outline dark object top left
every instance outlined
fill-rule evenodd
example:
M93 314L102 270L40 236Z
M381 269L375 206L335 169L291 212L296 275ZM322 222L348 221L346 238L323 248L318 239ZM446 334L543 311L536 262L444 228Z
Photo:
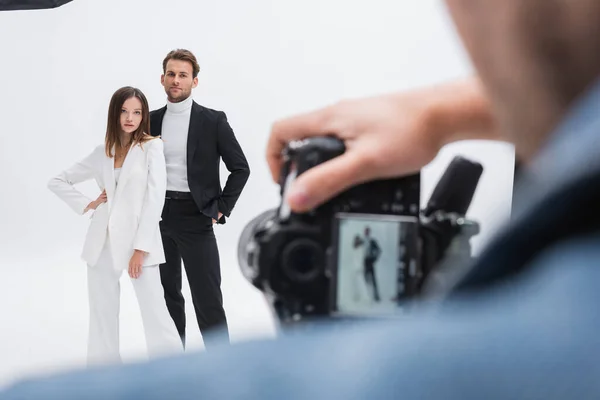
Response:
M30 10L41 9L49 9L59 7L72 1L73 0L0 0L0 11Z

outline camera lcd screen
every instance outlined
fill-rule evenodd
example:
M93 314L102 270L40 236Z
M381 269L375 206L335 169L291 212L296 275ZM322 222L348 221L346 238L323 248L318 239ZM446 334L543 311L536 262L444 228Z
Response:
M338 314L357 315L383 315L397 312L410 284L407 280L416 272L418 237L418 221L416 217L391 215L340 213L335 216L331 276L332 288L331 292L333 311Z

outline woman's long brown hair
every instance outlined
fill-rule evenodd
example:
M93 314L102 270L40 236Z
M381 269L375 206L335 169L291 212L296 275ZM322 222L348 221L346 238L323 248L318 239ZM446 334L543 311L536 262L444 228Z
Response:
M128 86L118 89L112 96L109 107L108 116L107 127L105 139L105 151L107 156L113 158L112 150L117 146L123 147L134 144L141 144L154 138L150 134L150 129L149 106L146 98L142 91L133 87ZM138 128L131 135L131 139L129 143L121 143L121 132L120 117L123 105L125 101L133 97L138 98L142 105L142 119Z

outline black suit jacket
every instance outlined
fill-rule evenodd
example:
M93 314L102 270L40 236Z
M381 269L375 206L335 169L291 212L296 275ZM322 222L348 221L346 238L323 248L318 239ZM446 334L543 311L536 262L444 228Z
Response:
M221 224L225 223L225 217L229 217L249 177L250 171L246 158L237 140L224 112L207 108L193 102L191 112L187 143L187 178L191 193L195 202L202 213L215 219ZM160 136L162 132L162 123L166 110L166 106L150 112L151 130L150 134L154 136ZM221 157L230 173L223 189L221 188L219 172ZM218 220L218 212L223 214L222 218Z
M366 256L365 257L365 261L371 262L375 262L379 257L381 252L381 250L376 240L372 238L369 238L366 244L367 248Z

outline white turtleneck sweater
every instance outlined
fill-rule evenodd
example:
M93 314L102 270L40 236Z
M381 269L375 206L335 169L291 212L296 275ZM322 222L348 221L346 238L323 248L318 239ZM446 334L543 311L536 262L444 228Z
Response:
M183 101L178 103L173 103L167 100L167 109L163 119L161 136L163 140L167 174L167 190L186 192L190 191L187 178L187 142L191 111L193 101L192 96Z

